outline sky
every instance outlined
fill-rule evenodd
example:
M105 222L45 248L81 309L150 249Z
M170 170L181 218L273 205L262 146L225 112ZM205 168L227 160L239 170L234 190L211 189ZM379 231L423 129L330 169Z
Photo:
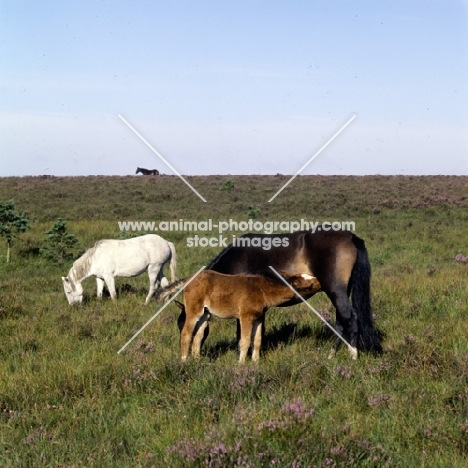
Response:
M301 1L241 0L221 1L83 1L79 2L0 0L0 176L51 175L61 176L134 174L137 167L154 168L165 174L175 173L128 127L127 122L182 175L239 174L296 174L353 116L357 116L300 174L345 175L433 175L441 174L468 175L468 0Z

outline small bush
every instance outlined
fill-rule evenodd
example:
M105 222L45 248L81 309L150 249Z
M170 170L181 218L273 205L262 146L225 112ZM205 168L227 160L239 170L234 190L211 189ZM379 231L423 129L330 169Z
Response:
M247 213L249 218L256 218L260 213L261 209L258 207L254 207L253 205L249 204L247 207L248 213Z
M234 183L232 179L228 179L223 182L224 183L220 186L220 190L232 190L234 187Z
M14 199L0 203L0 236L6 238L7 248L6 262L9 263L10 259L11 246L16 233L17 234L27 232L30 228L29 221L26 217L24 212L17 212L15 209Z
M40 249L40 255L49 260L57 263L61 263L73 259L75 250L79 242L75 235L68 233L66 226L67 222L64 218L59 218L52 228L44 233L48 236L44 240L46 247Z

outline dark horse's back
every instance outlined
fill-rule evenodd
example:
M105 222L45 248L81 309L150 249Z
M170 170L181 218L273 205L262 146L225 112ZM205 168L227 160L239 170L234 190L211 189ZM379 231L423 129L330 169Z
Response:
M349 231L332 231L318 230L313 233L308 231L280 234L247 234L237 239L235 245L227 246L206 268L219 272L229 274L249 273L275 277L269 265L279 272L283 271L293 274L309 273L315 276L321 284L321 288L330 298L337 311L337 327L343 325L346 336L348 322L357 315L358 339L357 345L363 350L381 352L381 347L373 324L370 300L370 284L371 270L364 241ZM282 304L281 306L288 306L299 302L299 299ZM350 294L352 298L352 309L349 300Z
M353 239L360 239L349 231L318 231L314 233L307 231L299 231L294 233L276 234L246 234L236 240L235 245L231 244L220 253L206 268L228 274L235 274L242 273L272 275L269 265L278 270L286 270L292 274L309 273L314 274L324 287L328 283L331 270L331 265L339 251L357 254ZM278 247L274 247L272 242L265 242L277 238ZM253 245L249 245L245 240L249 239Z

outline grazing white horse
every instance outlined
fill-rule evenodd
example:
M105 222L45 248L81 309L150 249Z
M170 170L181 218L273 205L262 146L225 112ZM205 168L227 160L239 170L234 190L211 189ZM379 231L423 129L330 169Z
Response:
M147 270L150 281L150 288L144 304L148 304L156 289L158 279L162 288L169 284L162 271L164 264L170 261L171 282L175 281L177 260L174 244L155 234L149 234L124 240L105 239L98 242L75 261L67 276L62 278L65 293L70 305L83 302L83 289L81 282L86 278L95 275L97 283L97 297L101 298L105 282L112 299L116 299L116 294L114 276L128 277L137 276Z

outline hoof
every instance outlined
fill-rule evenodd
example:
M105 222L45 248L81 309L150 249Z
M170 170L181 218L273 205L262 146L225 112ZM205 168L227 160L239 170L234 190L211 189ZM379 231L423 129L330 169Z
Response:
M353 360L357 360L358 356L358 352L357 348L350 348L350 354Z

